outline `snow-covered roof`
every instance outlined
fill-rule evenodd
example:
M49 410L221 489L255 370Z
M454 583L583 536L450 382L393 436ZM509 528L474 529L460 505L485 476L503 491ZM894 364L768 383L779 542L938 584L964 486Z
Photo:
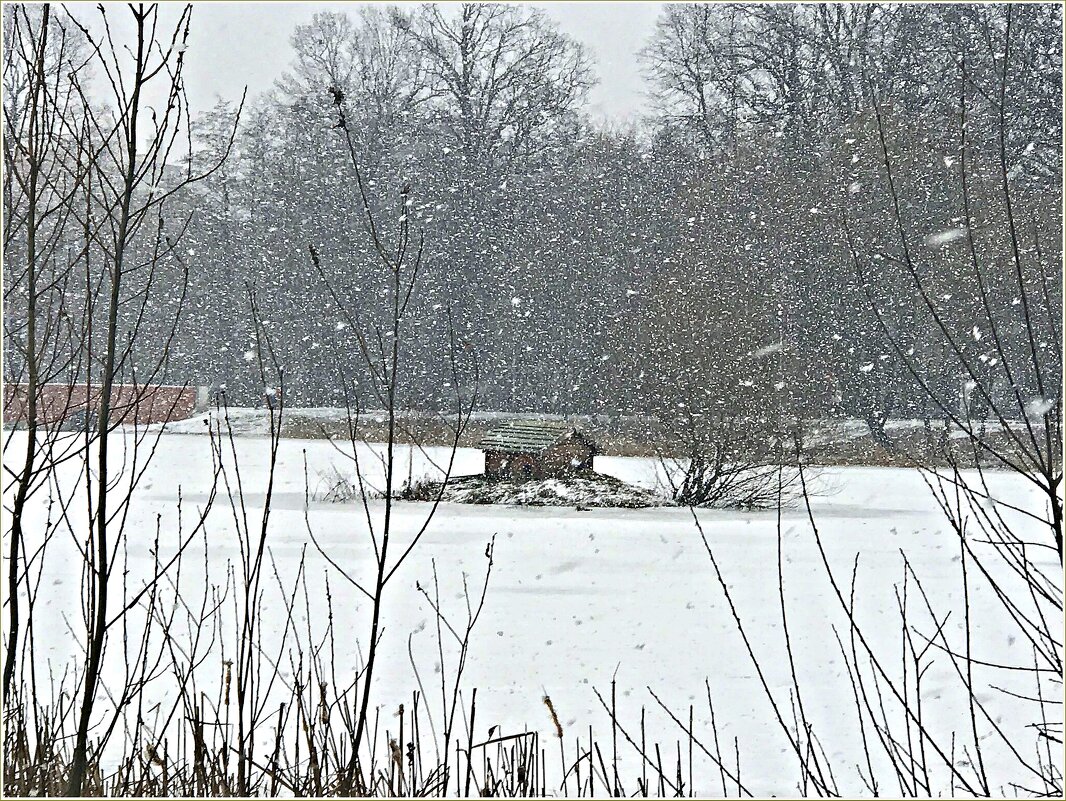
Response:
M545 420L508 420L493 428L479 443L481 449L510 453L538 453L566 438L575 435L588 442L586 438L581 435L571 426L564 422Z

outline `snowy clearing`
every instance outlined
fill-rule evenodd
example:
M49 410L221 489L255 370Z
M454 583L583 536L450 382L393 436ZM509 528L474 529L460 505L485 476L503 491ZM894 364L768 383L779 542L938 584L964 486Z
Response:
M592 688L606 694L616 675L620 720L636 731L643 706L648 706L648 739L670 749L686 736L657 708L648 687L684 720L692 703L698 736L710 736L705 679L712 692L720 738L731 746L738 737L745 783L756 794L796 795L796 762L773 719L689 510L672 508L589 510L444 504L385 599L383 648L375 685L384 720L418 688L407 640L431 700L439 668L432 610L415 588L431 586L436 563L444 615L465 616L462 575L478 586L485 569L485 545L496 536L495 563L484 613L475 631L464 687L478 687L478 733L498 724L503 733L536 727L546 739L554 728L541 699L550 694L567 738L611 731ZM856 559L857 617L889 670L899 671L900 628L894 585L901 583L905 552L940 616L959 605L961 586L958 542L937 511L918 472L903 469L841 468L824 471L812 507L831 566L846 588ZM291 586L302 554L309 579L308 599L297 602L295 625L320 633L326 617L325 580L328 575L336 630L352 634L338 639L334 667L341 681L359 666L369 605L331 571L312 545L306 523L332 558L358 579L373 565L362 505L311 502L305 523L305 468L311 487L344 459L323 440L282 440L267 544L269 558L283 586ZM864 792L853 768L860 756L851 691L833 630L846 638L847 624L827 578L803 507L781 511L783 584L796 663L808 715L847 792ZM699 512L699 519L779 703L788 709L789 680L777 586L777 512ZM208 436L163 435L155 458L137 490L128 525L128 586L134 591L151 572L153 535L158 518L162 552L174 548L179 491L187 523L208 499L212 452ZM66 625L79 632L80 561L68 536L52 542L36 632L37 647L57 676L80 652ZM185 601L193 606L202 587L223 583L229 562L238 559L231 511L221 492L207 520L208 547L186 565ZM1008 635L1002 610L973 585L972 647L979 659L1019 658L1026 646ZM936 731L968 721L950 662L939 659L924 677L926 722ZM252 518L264 497L267 439L248 436L234 441ZM596 470L651 489L657 464L645 459L599 457ZM983 688L979 696L1024 744L1031 708ZM273 580L264 595L262 646L269 653L285 624L278 587ZM393 512L401 541L420 527L429 503L399 503ZM997 494L1015 504L1032 507L1036 500L1016 476L991 475ZM697 753L695 794L719 795L717 768ZM481 452L463 449L456 455L456 474L478 473L483 467ZM404 449L399 459L415 477L434 473L422 455ZM164 674L147 688L146 707L167 696L172 677ZM121 670L121 647L111 647L107 684L114 685ZM964 622L956 610L945 626L950 641L959 642ZM620 746L620 760L631 776L640 769L630 748ZM35 502L33 532L43 529L44 493ZM380 468L366 448L361 460L369 475ZM989 774L1003 747L988 741ZM68 463L57 474L61 487L73 469ZM369 513L380 518L384 503L372 501ZM435 462L447 457L438 449L426 449ZM25 433L15 431L12 447L19 448Z

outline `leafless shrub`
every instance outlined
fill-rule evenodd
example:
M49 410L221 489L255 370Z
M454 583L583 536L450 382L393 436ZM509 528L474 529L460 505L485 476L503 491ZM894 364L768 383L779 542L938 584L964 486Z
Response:
M361 498L358 482L350 475L344 473L335 465L331 465L328 470L320 472L317 485L310 495L311 500L329 503L350 503ZM377 497L371 489L369 497Z
M799 473L784 449L776 426L761 420L735 416L720 417L687 413L677 417L666 438L672 454L659 453L660 481L666 494L679 505L695 507L749 509L766 509L796 501L801 495Z

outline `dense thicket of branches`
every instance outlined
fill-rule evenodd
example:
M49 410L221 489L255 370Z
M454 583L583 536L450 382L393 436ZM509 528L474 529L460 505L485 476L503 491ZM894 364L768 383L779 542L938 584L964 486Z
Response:
M970 336L977 297L968 282L958 186L958 74L964 61L971 86L968 130L976 221L994 214L997 93L1004 13L996 6L884 6L668 5L642 56L653 100L642 123L623 129L592 123L583 104L595 70L583 50L536 10L518 6L471 5L320 13L292 34L296 58L273 92L245 111L234 152L221 170L177 199L193 217L182 248L198 265L186 316L170 354L175 378L225 387L233 403L259 404L263 393L248 359L254 332L244 310L244 285L253 282L287 374L291 405L340 405L332 364L358 365L355 342L323 285L307 268L306 243L316 241L344 302L368 309L377 301L350 161L335 136L337 100L349 110L373 205L408 184L416 201L405 212L427 236L426 262L436 276L411 314L425 336L411 340L411 391L429 408L448 395L439 329L427 323L435 306L451 304L458 332L481 355L484 407L521 411L654 413L677 408L734 414L779 410L809 417L840 410L878 425L887 416L922 416L930 406L873 319L842 238L842 213L866 249L878 249L889 210L883 195L869 191L882 165L873 108L878 103L898 159L909 229L926 238L916 244L952 308L951 326ZM1054 293L1061 285L1061 8L1028 4L1015 13L1006 141L1012 190L1028 226L1044 244ZM964 382L897 271L886 269L877 290L944 396L959 396ZM226 146L234 107L223 103L197 120L195 146L206 165ZM985 238L983 261L1007 256L1007 243ZM892 124L920 117L923 127Z

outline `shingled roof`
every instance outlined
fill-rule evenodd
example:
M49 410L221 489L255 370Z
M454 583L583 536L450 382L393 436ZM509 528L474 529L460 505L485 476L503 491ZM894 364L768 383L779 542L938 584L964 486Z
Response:
M543 420L508 420L493 428L479 443L480 449L510 453L520 453L533 454L538 453L558 442L574 431L573 427L564 422Z

